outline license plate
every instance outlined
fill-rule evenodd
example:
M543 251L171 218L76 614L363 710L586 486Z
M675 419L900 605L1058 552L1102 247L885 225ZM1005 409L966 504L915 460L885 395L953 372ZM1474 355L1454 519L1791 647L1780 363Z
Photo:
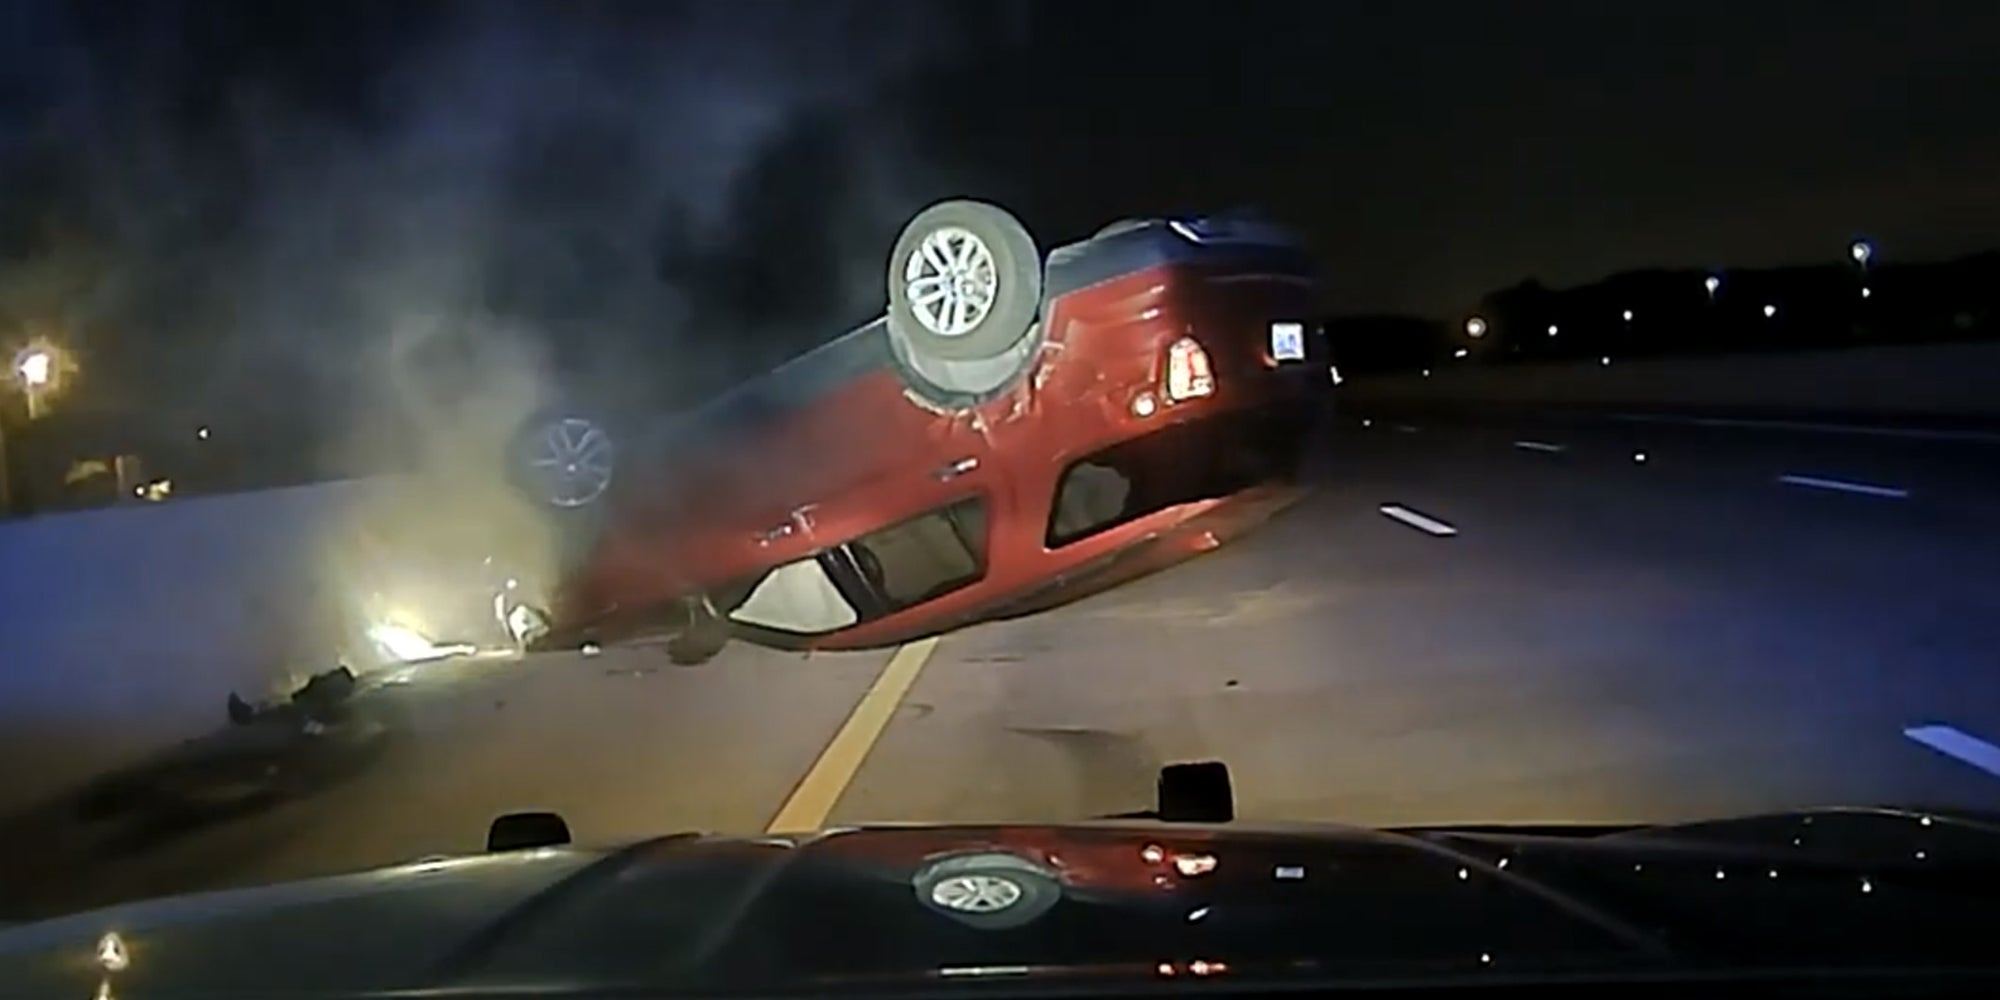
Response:
M1275 322L1270 325L1270 346L1273 359L1280 362L1305 360L1306 354L1304 324L1299 322Z

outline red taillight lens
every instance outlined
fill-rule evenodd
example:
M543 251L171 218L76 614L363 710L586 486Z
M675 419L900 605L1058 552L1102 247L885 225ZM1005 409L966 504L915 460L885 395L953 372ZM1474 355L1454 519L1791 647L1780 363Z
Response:
M1166 393L1170 400L1179 401L1211 395L1214 391L1214 379L1209 356L1199 343L1192 338L1183 337L1170 347L1168 357Z

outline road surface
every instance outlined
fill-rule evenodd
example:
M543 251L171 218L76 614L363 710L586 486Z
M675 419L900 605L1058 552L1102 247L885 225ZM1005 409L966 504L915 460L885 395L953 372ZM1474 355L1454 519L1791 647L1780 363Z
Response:
M1947 439L1622 420L1437 423L1346 419L1321 451L1300 501L1254 534L1183 565L1050 613L977 627L897 651L806 656L737 645L704 667L675 667L653 646L435 666L388 694L408 729L355 773L311 794L223 822L136 836L55 816L14 824L0 886L6 916L48 914L143 895L252 883L478 849L489 817L513 809L558 809L586 843L692 828L726 832L871 821L1067 820L1143 808L1160 763L1220 757L1235 770L1243 819L1321 819L1374 824L1458 821L1664 821L1808 805L1858 803L1999 807L2000 666L2000 439Z

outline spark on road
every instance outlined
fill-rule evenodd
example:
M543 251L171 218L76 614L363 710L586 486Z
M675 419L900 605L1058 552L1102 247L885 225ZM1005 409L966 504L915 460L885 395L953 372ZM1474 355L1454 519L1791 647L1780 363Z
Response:
M1784 475L1779 477L1778 481L1783 484L1887 498L1904 499L1910 495L1908 490L1901 488L1798 475Z
M1548 453L1560 453L1566 450L1565 446L1558 444L1529 440L1517 440L1512 443L1516 448L1526 450Z
M1379 509L1381 513L1393 519L1436 536L1445 537L1456 535L1458 530L1452 525L1398 504L1382 504Z
M1904 735L1909 739L1996 776L2000 776L2000 748L1949 725L1927 725L1905 728Z

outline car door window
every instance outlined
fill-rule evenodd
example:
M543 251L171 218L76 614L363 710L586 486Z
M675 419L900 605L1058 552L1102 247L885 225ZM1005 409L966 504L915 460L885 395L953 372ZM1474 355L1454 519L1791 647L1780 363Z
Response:
M1059 479L1051 504L1045 542L1054 549L1100 534L1176 505L1227 496L1256 484L1284 477L1289 455L1295 455L1296 418L1280 415L1237 425L1254 432L1247 443L1218 439L1214 422L1183 424L1119 443L1070 464Z
M1051 541L1058 544L1083 537L1115 526L1129 517L1128 510L1133 491L1131 479L1122 471L1111 465L1085 461L1072 466L1060 481L1048 536Z
M854 607L840 591L818 559L809 558L780 566L763 577L744 600L729 613L730 619L747 625L809 635L833 631L855 623L859 617Z
M968 585L983 576L986 563L987 516L983 498L969 498L859 538L851 546L860 571L887 611L899 610Z
M906 520L818 555L778 567L735 596L718 596L730 619L742 625L796 635L820 635L907 608L974 583L986 573L987 504L975 496Z

